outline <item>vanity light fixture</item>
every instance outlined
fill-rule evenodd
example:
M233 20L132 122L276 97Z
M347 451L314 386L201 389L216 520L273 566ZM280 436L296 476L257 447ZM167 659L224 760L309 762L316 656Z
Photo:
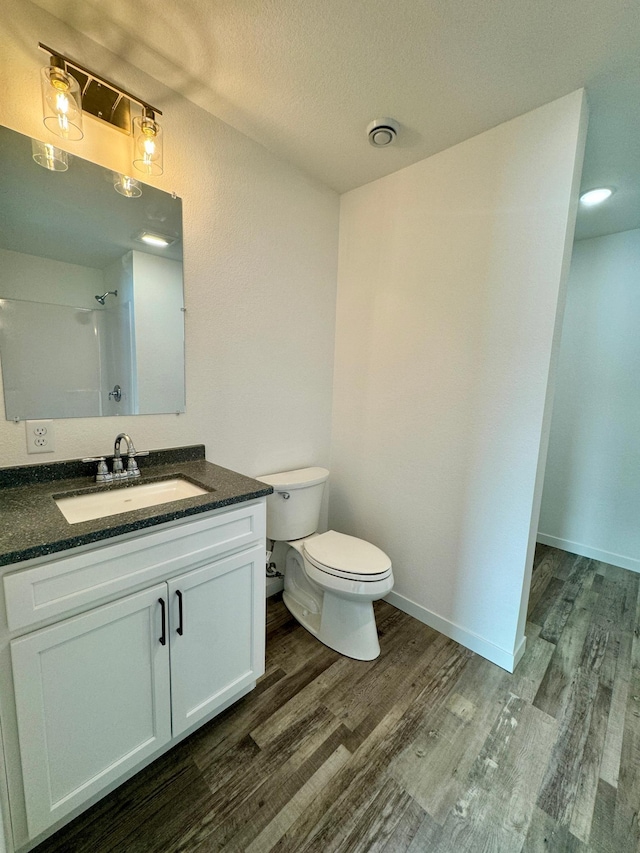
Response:
M163 114L160 110L94 73L70 58L41 43L38 47L50 55L49 64L43 68L41 74L44 124L52 132L69 141L78 141L83 138L82 113L89 113L134 138L133 165L141 172L152 177L163 174L163 159L162 130L156 117ZM132 103L141 109L141 115L131 118Z
M605 187L600 188L595 188L581 194L580 201L583 206L589 207L597 205L603 202L611 197L613 193L613 189Z
M113 175L113 181L114 189L120 194L128 198L139 198L142 194L142 188L137 180L129 176L114 172Z
M70 155L65 151L56 147L51 144L32 139L32 156L35 162L47 169L51 171L66 171L69 166Z
M176 241L175 239L147 231L142 231L137 235L136 239L157 248L166 248Z

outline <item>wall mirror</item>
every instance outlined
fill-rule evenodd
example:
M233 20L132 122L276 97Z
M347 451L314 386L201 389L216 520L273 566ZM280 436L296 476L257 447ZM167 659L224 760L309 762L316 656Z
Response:
M144 183L135 188L107 169L69 154L67 171L53 171L34 162L35 142L23 135L0 126L0 355L7 420L84 417L181 412L185 409L184 360L184 313L182 260L182 200Z

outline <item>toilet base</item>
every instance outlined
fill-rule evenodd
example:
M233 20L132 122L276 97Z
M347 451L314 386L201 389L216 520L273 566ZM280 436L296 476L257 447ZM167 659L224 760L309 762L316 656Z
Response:
M368 661L379 657L380 650L372 601L356 601L339 597L327 591L324 592L320 612L313 612L304 606L285 588L283 600L287 608L298 622L326 646L346 656L357 660Z

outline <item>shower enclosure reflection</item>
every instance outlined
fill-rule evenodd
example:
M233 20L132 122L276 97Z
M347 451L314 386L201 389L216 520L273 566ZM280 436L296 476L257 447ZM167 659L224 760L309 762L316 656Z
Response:
M145 185L140 198L125 198L114 191L111 172L74 156L66 173L51 173L32 162L30 139L0 127L0 157L4 165L0 177L0 349L6 419L87 417L184 411L184 322L180 198ZM158 248L142 243L140 235L151 231L169 238L166 247Z
M119 323L115 315L92 309L3 298L0 302L0 315L2 342L5 405L8 417L33 417L32 413L45 411L58 418L63 411L65 417L87 417L118 413L117 407L110 404L107 386L111 375L119 375L127 387L131 387L131 367L130 348L111 346L109 342L114 340L118 325L126 326L129 322Z

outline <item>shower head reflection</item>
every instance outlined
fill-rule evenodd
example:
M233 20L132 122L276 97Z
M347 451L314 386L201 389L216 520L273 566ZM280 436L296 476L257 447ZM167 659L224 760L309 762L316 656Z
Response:
M115 290L116 291L108 291L101 295L94 295L97 302L104 306L106 301L106 296L113 295L117 297L119 291Z

